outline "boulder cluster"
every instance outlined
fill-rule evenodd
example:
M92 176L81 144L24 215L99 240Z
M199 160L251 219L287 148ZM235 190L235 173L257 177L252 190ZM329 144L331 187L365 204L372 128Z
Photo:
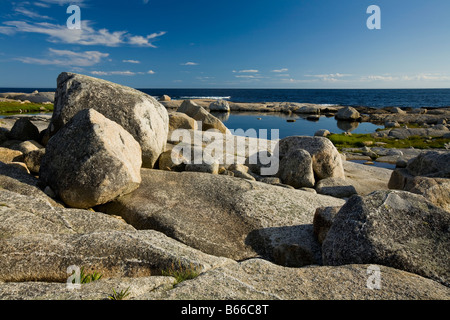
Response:
M450 182L450 153L443 151L424 152L393 170L367 167L346 161L325 135L311 137L295 136L275 141L233 135L220 120L194 101L187 100L171 112L157 100L139 91L106 81L78 74L63 73L58 77L54 112L47 128L40 128L26 117L17 120L10 129L1 128L0 140L0 299L107 299L109 293L127 290L129 299L147 300L172 299L276 299L289 300L312 299L450 299ZM68 286L74 265L87 273L101 274L102 278L75 289ZM203 155L218 138L225 145L234 145L216 152L217 161L196 163L192 161L198 154ZM230 112L229 104L223 100L210 104L209 111ZM343 110L336 118L358 121L359 117L351 110ZM276 160L277 172L264 174L269 165L264 159ZM176 140L177 132L186 133L190 141ZM189 273L190 277L181 281L175 276ZM168 96L159 101L171 102Z

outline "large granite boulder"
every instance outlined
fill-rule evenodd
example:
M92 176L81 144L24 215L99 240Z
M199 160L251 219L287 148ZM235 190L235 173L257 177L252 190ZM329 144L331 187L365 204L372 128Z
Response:
M201 131L213 130L211 129L217 130L222 133L227 134L230 132L223 123L217 118L211 114L204 108L200 106L195 102L191 100L185 100L178 109L177 112L184 113L195 120L201 122L202 126Z
M192 118L187 115L187 114L179 112L173 112L169 113L169 132L178 129L188 129L197 130L198 128L197 122Z
M418 157L414 158L408 163L407 168L409 172L413 175L418 176L422 176L440 178L450 178L450 152L427 151L427 152L421 153Z
M450 159L450 152L443 152L429 151L422 153L409 161L405 168L397 168L393 171L388 184L390 189L403 190L422 195L434 204L450 212L450 171L449 167Z
M358 121L361 117L360 113L355 109L351 107L346 107L341 109L336 113L335 118L339 120L350 121Z
M364 197L354 196L344 205L335 218L332 226L327 235L322 247L324 265L365 264L379 264L414 273L439 281L448 286L450 278L450 270L448 266L450 255L450 213L445 211L429 202L422 196L402 191L378 191Z
M311 264L320 264L321 260L320 246L314 237L312 223L316 208L324 206L343 206L343 200L298 190L290 189L228 176L191 172L178 173L166 171L141 169L142 182L139 188L132 192L96 209L104 212L122 216L126 221L138 229L155 229L188 245L209 254L240 260L260 256L266 257L281 264L296 266Z
M303 149L309 152L311 155L314 173L319 180L331 177L341 178L345 179L345 176L341 156L336 148L329 139L323 137L293 136L282 139L279 142L279 150L280 162L283 161L283 158L289 155L289 151L293 149Z
M9 140L18 140L22 141L31 140L38 140L39 138L39 130L29 119L25 118L20 118L15 122L8 135Z
M314 187L315 183L312 160L311 155L306 150L302 149L290 149L280 162L278 177L280 178L282 183L292 186L295 188L307 187L311 188Z
M81 111L75 116L49 140L40 168L40 179L47 185L69 206L79 208L89 208L112 200L119 196L130 192L137 188L141 180L140 176L141 160L141 150L139 145L133 137L118 124L108 119L93 109L86 109Z
M119 124L134 137L141 147L142 151L142 165L152 169L160 154L164 151L168 134L168 114L166 108L152 97L140 91L99 79L82 75L64 72L59 75L58 79L53 116L49 128L51 136L57 133L76 114L80 111L87 108L94 109L109 119Z
M213 102L209 105L209 107L210 111L225 112L230 112L230 106L228 102L224 100L217 100Z

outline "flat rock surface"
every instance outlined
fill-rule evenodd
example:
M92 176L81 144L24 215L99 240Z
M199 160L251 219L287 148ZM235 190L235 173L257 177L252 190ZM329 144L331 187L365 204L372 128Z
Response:
M302 191L289 189L232 177L190 172L180 173L141 169L142 185L131 194L121 197L109 204L99 207L100 211L121 216L129 223L138 229L153 229L158 230L192 247L213 255L223 256L239 260L261 255L273 258L274 251L281 245L296 246L299 252L306 251L316 259L320 259L317 255L320 248L312 235L312 225L315 209L322 206L343 206L343 200ZM309 265L312 259L309 255L306 259Z
M381 278L379 290L368 288L368 271L369 265L349 265L337 267L324 267L288 268L275 265L267 261L259 259L252 259L241 263L227 266L210 271L192 280L184 282L177 286L173 290L142 295L137 299L161 299L184 300L188 299L199 300L205 299L216 300L406 300L417 299L421 300L450 299L450 289L434 281L406 272L378 265Z
M387 190L389 181L393 171L389 169L380 168L356 163L349 161L343 161L344 170L345 174L345 179L346 183L354 186L356 190L359 195L367 195L374 191L379 190Z

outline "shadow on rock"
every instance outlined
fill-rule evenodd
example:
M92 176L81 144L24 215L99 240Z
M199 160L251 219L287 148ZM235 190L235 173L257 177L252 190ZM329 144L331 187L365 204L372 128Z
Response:
M322 265L321 247L313 233L313 224L305 224L303 225L263 228L255 230L249 233L245 240L245 244L250 246L262 257L276 264L288 267L301 267L309 265Z

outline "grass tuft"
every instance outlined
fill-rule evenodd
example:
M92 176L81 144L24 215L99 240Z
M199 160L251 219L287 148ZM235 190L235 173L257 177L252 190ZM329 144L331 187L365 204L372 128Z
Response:
M184 281L193 279L199 276L200 273L199 268L191 264L187 267L182 265L181 262L178 262L178 267L175 267L175 264L172 264L172 266L162 271L162 275L165 276L169 276L173 277L177 280L176 281L175 285L180 283Z

